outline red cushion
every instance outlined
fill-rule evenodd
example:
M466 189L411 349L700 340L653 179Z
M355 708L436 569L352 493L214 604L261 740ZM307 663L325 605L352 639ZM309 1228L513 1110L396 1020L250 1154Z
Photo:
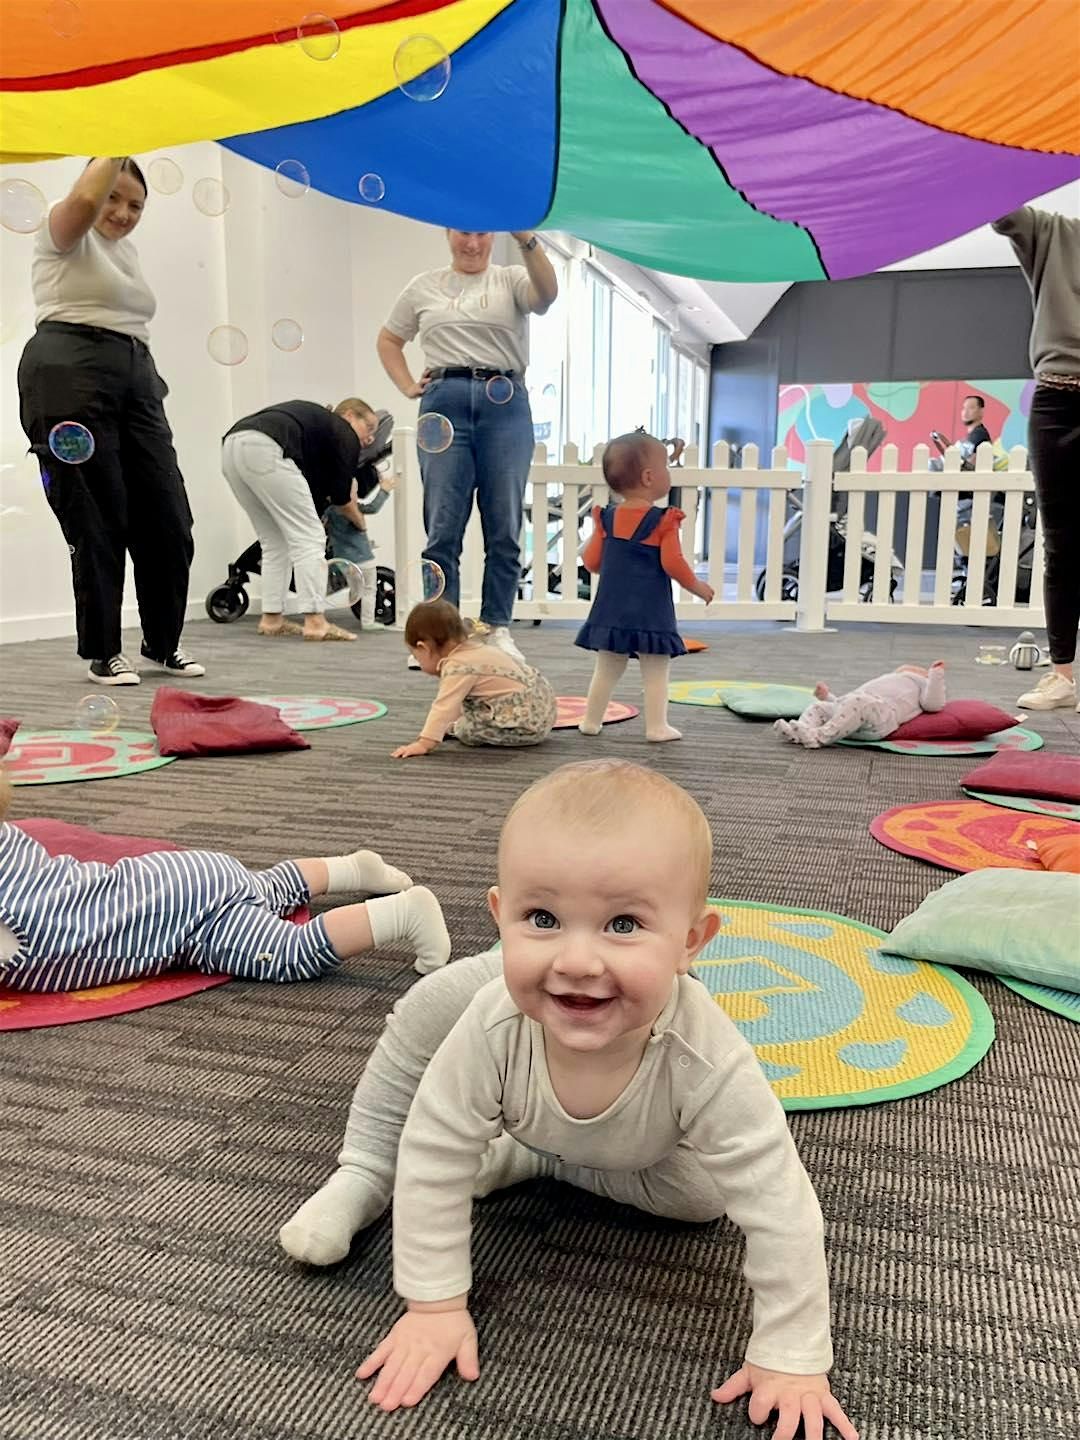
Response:
M961 783L964 789L1076 803L1080 803L1080 757L1040 752L1001 751L963 777Z
M98 861L113 865L121 858L143 855L164 850L176 851L182 847L164 840L101 833L87 827L47 818L30 818L15 822L17 826L43 846L50 855L68 855L81 862Z
M0 717L0 757L4 757L9 749L14 735L21 722L11 717Z
M278 710L271 706L240 698L206 696L166 686L158 689L152 704L150 720L162 755L184 757L252 753L311 748L303 736L284 723Z
M898 727L889 738L920 740L947 739L980 739L988 735L1013 727L1018 723L1017 717L981 700L961 700L949 701L940 712L924 713Z
M160 851L175 851L185 848L166 840L103 833L82 826L48 818L29 818L13 823L45 848L50 855L68 855L79 861L100 861L111 865L126 857L134 857ZM298 924L304 924L311 918L309 909L305 904L286 917Z

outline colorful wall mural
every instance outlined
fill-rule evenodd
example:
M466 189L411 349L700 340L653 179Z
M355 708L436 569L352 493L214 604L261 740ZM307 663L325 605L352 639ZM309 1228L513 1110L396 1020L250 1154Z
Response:
M1027 424L1034 384L1033 380L976 380L864 382L837 384L790 384L779 387L778 442L788 448L789 468L802 469L806 455L806 441L824 438L837 445L845 435L849 421L872 415L886 427L886 442L898 446L900 469L910 469L914 447L921 443L930 445L930 430L938 430L955 442L967 432L960 420L961 402L966 394L980 394L985 402L984 421L994 442L1006 448L1026 444ZM881 449L869 461L870 470L880 469Z

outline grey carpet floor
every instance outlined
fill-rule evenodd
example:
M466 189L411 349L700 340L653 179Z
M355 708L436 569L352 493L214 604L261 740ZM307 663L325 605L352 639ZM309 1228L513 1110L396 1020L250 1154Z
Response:
M280 988L233 984L180 1002L101 1022L0 1035L0 1436L5 1440L305 1440L409 1436L432 1440L689 1440L759 1436L740 1406L720 1412L707 1393L739 1360L750 1322L737 1237L729 1228L667 1225L552 1184L520 1188L477 1205L473 1307L481 1334L483 1378L472 1386L447 1377L416 1411L382 1417L351 1372L395 1317L388 1223L372 1228L337 1269L305 1274L275 1246L276 1228L329 1171L354 1083L390 1006L413 979L403 953L383 953L313 985ZM177 763L152 774L104 782L18 789L13 819L35 814L233 852L250 865L372 844L440 894L458 955L484 948L494 935L484 907L501 819L511 801L536 775L585 753L620 755L661 767L700 799L716 833L713 894L828 909L886 929L947 877L941 871L882 849L866 831L872 815L896 803L951 795L970 761L847 750L803 754L720 709L673 707L684 744L646 747L640 720L613 727L589 745L573 731L532 752L443 752L421 761L390 763L390 746L413 737L433 692L429 679L405 672L399 635L379 632L348 648L259 641L251 619L229 628L192 625L187 640L211 671L199 687L210 693L317 692L379 697L391 707L385 719L317 735L309 753ZM997 1020L997 1043L973 1072L947 1087L901 1103L793 1116L791 1125L822 1202L829 1239L837 1360L832 1380L866 1440L1073 1440L1080 1429L1079 1026L1030 1005L994 981L975 977ZM952 690L1012 705L1018 676L972 664L983 631L853 627L815 638L773 627L701 627L712 650L677 663L677 678L829 679L837 691L903 659L947 658ZM10 646L0 651L0 709L31 726L69 725L86 683L66 641ZM584 693L590 668L566 626L518 627L521 644L564 693ZM1080 716L1060 712L1036 721L1050 749L1077 752ZM156 681L118 696L125 723L145 724Z

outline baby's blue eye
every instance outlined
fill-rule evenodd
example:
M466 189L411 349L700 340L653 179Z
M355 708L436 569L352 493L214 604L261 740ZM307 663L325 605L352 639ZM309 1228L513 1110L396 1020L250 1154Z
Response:
M638 923L635 918L629 915L624 914L615 916L609 923L609 927L613 933L624 935L634 934L638 927Z
M550 930L557 928L558 924L556 917L549 911L542 909L534 909L529 912L526 918L535 929Z

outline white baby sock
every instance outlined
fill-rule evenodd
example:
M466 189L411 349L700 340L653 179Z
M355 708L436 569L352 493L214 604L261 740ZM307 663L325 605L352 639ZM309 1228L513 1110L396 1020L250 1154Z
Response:
M380 947L398 940L406 940L416 949L414 968L421 974L426 974L446 964L450 957L451 943L438 901L430 890L421 886L414 886L404 892L367 901L366 908L375 946Z
M286 1252L300 1262L315 1266L331 1265L345 1258L355 1234L378 1219L386 1207L385 1196L374 1190L363 1175L340 1167L317 1192L304 1202L279 1231L279 1241Z
M410 877L403 871L385 863L380 855L370 850L359 850L346 855L324 858L328 873L327 893L358 892L377 895L392 894L409 889L413 883Z

